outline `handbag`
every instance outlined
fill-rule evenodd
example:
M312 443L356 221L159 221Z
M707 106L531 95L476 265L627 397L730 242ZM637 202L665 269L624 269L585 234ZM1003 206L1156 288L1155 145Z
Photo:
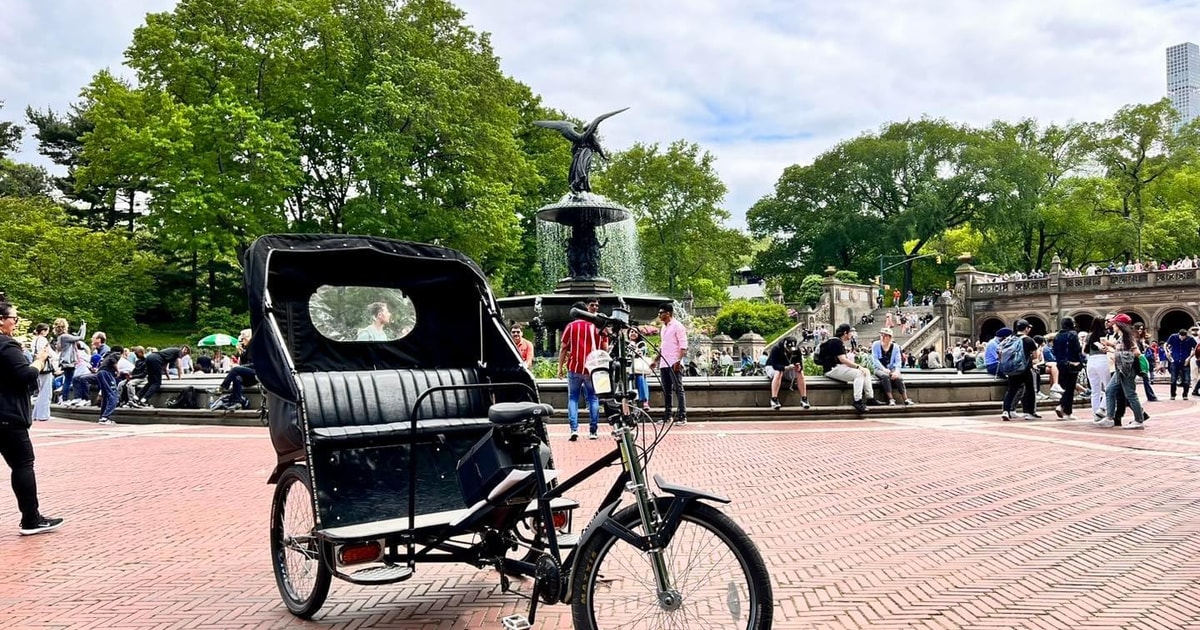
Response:
M1150 370L1149 362L1145 354L1140 354L1138 364L1139 362L1140 374L1148 374Z
M641 375L649 375L653 374L652 367L649 360L644 357L638 356L633 359L633 373Z

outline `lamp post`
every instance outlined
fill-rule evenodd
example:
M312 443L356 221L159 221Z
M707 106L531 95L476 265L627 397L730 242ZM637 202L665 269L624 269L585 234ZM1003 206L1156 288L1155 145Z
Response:
M938 265L941 263L941 254L937 253L931 253L918 256L898 255L879 255L880 270L879 277L879 286L881 293L884 287L884 275L885 271L904 265L911 261L925 258L936 257ZM891 259L893 258L902 258L901 262L884 267L885 259Z

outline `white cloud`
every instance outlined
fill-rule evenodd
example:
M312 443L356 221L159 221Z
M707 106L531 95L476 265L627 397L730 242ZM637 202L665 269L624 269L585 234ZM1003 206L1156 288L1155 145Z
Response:
M546 103L584 119L628 105L631 109L602 126L607 147L618 151L636 141L668 143L679 138L697 142L717 156L717 166L730 189L727 206L740 226L746 209L772 187L785 166L807 161L835 143L891 121L929 114L972 124L1031 116L1044 121L1101 120L1128 103L1154 101L1163 96L1165 47L1184 41L1200 41L1200 8L1192 1L1107 0L1008 1L794 0L611 0L605 3L540 0L458 0L472 27L490 32L504 70L543 96ZM133 30L148 12L169 10L172 0L0 0L0 99L9 102L0 116L17 119L25 106L64 108L98 69L118 67ZM21 157L34 162L32 141Z

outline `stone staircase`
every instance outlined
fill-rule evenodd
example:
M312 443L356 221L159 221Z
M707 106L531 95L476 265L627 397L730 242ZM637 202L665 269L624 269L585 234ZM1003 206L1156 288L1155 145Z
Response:
M880 308L872 311L875 321L870 324L862 324L858 322L851 322L857 332L859 343L868 345L879 338L879 332L885 325L887 312L895 313L895 308ZM894 333L894 341L903 347L908 348L910 339L917 338L924 338L928 335L920 329L912 336L903 335L897 322L893 327ZM914 306L916 307L898 309L907 314L915 314L919 317L931 314L935 316L935 321L930 324L937 325L935 309L931 306Z

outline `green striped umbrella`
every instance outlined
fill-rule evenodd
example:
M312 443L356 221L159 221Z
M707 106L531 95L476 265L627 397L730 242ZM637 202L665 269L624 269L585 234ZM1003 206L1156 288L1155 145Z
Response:
M200 347L211 346L233 346L237 345L237 338L233 336L225 334L218 333L209 335L201 339L196 345Z

